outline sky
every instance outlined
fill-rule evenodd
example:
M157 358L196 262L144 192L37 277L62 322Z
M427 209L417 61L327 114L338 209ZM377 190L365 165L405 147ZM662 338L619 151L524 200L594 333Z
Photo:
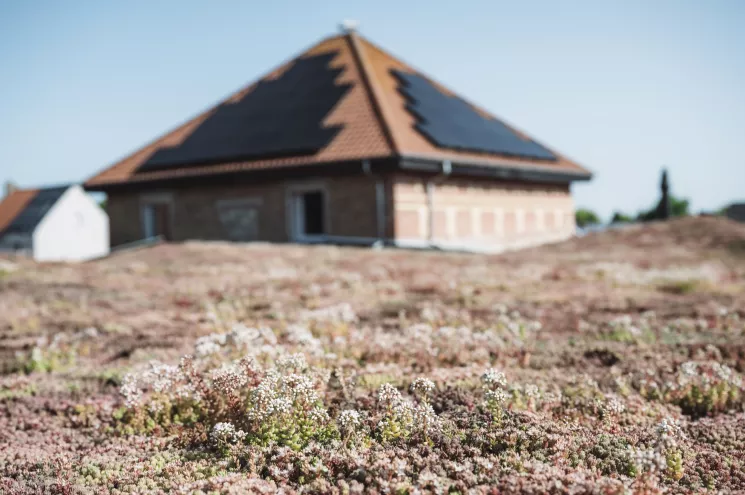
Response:
M593 181L573 185L577 205L595 210L606 219L616 210L634 213L658 200L660 170L667 166L673 195L690 198L694 212L717 209L736 200L745 201L745 28L745 2L739 0L513 1L327 1L129 1L125 2L5 0L0 7L0 180L30 186L82 181L333 33L344 18L360 21L359 33L424 73L594 172Z

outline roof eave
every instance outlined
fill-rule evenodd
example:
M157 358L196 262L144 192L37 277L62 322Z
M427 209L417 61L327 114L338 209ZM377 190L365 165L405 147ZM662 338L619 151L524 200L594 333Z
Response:
M592 177L592 173L585 170L573 170L562 167L555 167L540 165L522 164L518 165L455 157L451 159L437 158L413 154L402 155L399 166L403 170L426 172L440 172L443 161L450 161L452 168L452 174L459 175L506 180L517 180L535 182L558 182L563 183L581 181L589 181Z

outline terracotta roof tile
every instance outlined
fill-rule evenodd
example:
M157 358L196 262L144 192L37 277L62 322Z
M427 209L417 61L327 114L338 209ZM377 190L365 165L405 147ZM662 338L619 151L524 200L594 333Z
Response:
M0 234L9 225L11 224L16 217L20 214L39 192L39 189L27 189L25 190L16 190L8 195L0 201Z
M342 69L333 84L340 86L352 85L321 122L322 127L341 127L335 136L315 153L285 157L177 167L158 170L137 171L156 151L162 148L178 146L218 110L219 105L197 116L89 179L85 185L92 189L104 189L109 185L140 182L177 177L212 175L232 172L399 156L417 156L440 160L478 161L486 165L527 167L585 173L585 169L555 152L559 159L550 163L498 156L482 153L469 153L437 148L414 128L414 118L405 107L404 97L397 91L397 82L390 69L415 72L407 65L355 34L348 34L323 40L296 58L275 69L259 81L240 90L226 99L224 103L237 103L255 89L260 82L279 78L300 59L334 52L329 68ZM438 85L442 91L449 91Z

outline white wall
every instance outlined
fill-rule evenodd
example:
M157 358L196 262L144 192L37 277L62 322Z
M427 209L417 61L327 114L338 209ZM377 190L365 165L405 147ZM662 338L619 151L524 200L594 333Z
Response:
M33 236L33 256L38 261L81 261L109 254L109 220L107 215L90 196L86 194L80 186L75 185L70 187L60 198L45 216L35 230Z

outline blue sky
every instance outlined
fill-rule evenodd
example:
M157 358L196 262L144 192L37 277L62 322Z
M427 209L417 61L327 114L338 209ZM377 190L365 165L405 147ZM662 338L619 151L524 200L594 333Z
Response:
M440 1L418 2L388 1L271 2L227 1L9 1L0 4L0 181L11 179L24 186L83 180L338 29L338 22L349 17L361 21L360 33L430 76L591 169L597 176L589 183L574 186L578 205L593 208L607 218L615 208L633 212L656 202L660 167L669 166L673 193L690 198L695 210L717 208L745 195L745 2L668 0L644 1Z

